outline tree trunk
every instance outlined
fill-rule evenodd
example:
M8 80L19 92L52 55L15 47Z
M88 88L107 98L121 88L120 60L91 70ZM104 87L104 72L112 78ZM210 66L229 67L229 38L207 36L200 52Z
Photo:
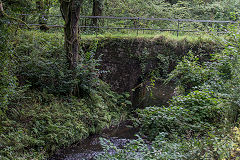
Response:
M63 19L64 19L65 23L64 31L65 35L65 46L67 58L69 66L69 70L70 68L72 70L76 68L78 59L79 57L78 50L79 52L79 46L78 35L79 29L78 25L80 13L80 9L83 0L67 0L69 1L64 0L60 0L60 7Z
M3 4L1 0L0 1L0 17L3 17L3 12L4 12L3 8Z
M103 12L104 2L104 0L93 0L93 3L92 16L102 16ZM93 18L92 20L93 26L98 26L98 18Z

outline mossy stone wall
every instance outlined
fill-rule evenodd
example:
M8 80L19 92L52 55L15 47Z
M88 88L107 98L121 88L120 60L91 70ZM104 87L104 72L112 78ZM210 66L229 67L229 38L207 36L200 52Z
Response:
M185 39L178 40L174 39L170 39L163 36L156 38L100 38L97 40L83 40L81 45L84 53L88 52L92 49L91 45L98 43L97 45L95 57L101 59L99 68L100 70L100 75L101 79L105 81L111 85L111 88L119 93L126 92L130 92L132 96L132 100L135 106L136 106L147 93L145 88L147 84L146 82L150 79L151 75L157 72L158 76L164 79L170 71L171 72L183 56L187 55L189 51L192 51L194 55L199 55L200 62L201 61L209 60L211 54L219 50L219 46L211 40L205 39L200 38L192 41ZM163 92L163 96L171 97L172 92L173 94L173 89L171 89L171 92L164 94ZM157 83L162 86L161 82ZM132 92L134 88L135 92ZM161 101L161 97L159 97Z

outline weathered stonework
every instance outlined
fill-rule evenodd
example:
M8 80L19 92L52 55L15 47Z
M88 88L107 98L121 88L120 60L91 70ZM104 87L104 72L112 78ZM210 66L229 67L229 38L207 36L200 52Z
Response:
M185 39L181 40L172 40L162 36L162 37L152 39L148 38L106 38L98 39L98 44L95 56L96 58L101 57L101 64L100 68L101 72L100 78L110 84L112 89L120 93L125 92L130 92L132 96L132 100L135 106L142 105L140 101L141 97L145 97L146 92L145 90L147 83L144 83L151 77L151 73L155 70L159 72L161 77L166 77L166 73L168 73L173 70L179 60L191 50L194 54L199 55L200 60L203 61L209 59L210 55L216 51L216 47L215 43L209 40L205 40L201 39L191 42ZM84 52L89 51L90 46L93 41L87 40L82 42L82 47ZM163 93L162 97L158 97L161 101L164 97L171 97L171 93ZM159 82L157 86L165 87ZM170 91L173 92L172 86ZM131 91L135 88L135 92ZM166 100L163 100L165 104Z

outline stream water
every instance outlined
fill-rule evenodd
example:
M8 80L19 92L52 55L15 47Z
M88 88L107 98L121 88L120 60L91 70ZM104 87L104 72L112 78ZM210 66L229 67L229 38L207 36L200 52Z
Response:
M102 153L102 148L99 139L101 137L105 138L111 141L114 145L118 147L122 147L128 143L131 140L136 138L135 135L137 133L138 129L129 127L126 126L130 123L127 122L123 123L118 126L113 127L109 129L105 129L101 134L91 136L84 140L68 148L65 148L56 153L53 157L48 160L94 160L96 156Z
M59 151L52 157L48 160L94 160L97 155L101 153L102 153L102 148L99 139L101 137L105 138L111 141L115 146L120 147L125 145L131 140L137 138L133 135L135 135L139 129L133 128L126 127L132 123L128 122L125 122L123 123L122 123L118 126L112 127L108 129L103 130L101 134L91 136L86 139L79 142L79 143L75 144L68 148L65 148ZM151 97L145 97L145 99L142 106L161 105L168 105L168 101L172 96L174 92L175 85L174 84L170 85L165 85L161 83L163 82L156 82L156 83L158 87L152 89L152 92L153 96ZM146 93L146 95L150 95L150 93Z

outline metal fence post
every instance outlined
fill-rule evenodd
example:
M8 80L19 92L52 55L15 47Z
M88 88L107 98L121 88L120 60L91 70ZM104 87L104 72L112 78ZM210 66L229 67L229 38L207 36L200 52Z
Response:
M139 23L139 16L137 22L137 23L136 27L137 25L137 35L138 37L138 33Z
M176 22L178 22L178 26L177 33L177 38L179 35L179 20Z
M98 25L99 21L97 17L96 20L97 24L95 28L96 38L98 34L98 29L99 23Z

